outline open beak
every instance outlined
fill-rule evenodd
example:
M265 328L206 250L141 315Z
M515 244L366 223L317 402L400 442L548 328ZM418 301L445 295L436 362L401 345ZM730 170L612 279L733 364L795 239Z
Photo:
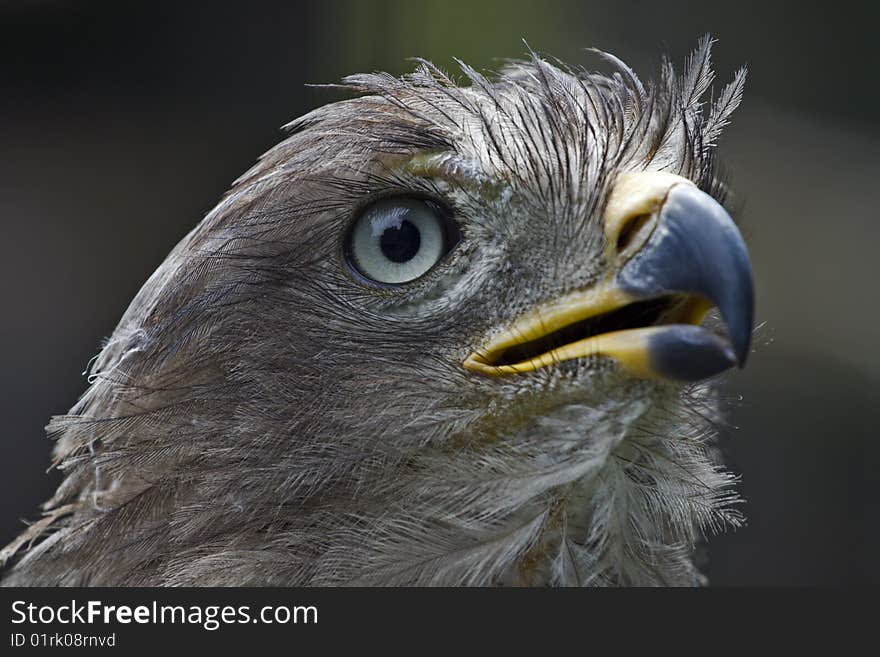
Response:
M754 299L752 273L746 246L732 219L719 203L684 178L657 172L626 173L612 193L605 214L606 256L614 265L608 277L588 289L575 291L529 312L464 361L464 368L494 376L527 372L568 360L598 356L610 357L634 377L694 381L711 377L735 365L744 366L750 347ZM717 307L727 331L721 336L699 325L711 307Z

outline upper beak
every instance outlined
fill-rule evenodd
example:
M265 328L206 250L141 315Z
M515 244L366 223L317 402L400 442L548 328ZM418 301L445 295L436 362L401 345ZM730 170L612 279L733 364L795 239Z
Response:
M464 368L492 375L527 372L562 361L593 356L608 356L635 377L694 381L706 378L746 361L751 341L754 299L752 272L746 246L732 219L719 203L684 178L656 172L625 174L629 177L613 191L605 216L608 259L616 264L605 279L587 289L576 291L528 313L465 360ZM699 325L710 307L717 306L726 328L726 335L718 335Z

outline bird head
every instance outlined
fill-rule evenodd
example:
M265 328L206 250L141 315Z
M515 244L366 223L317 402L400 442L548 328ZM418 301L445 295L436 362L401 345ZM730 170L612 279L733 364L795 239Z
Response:
M714 460L715 375L746 361L752 324L752 278L745 244L726 210L714 156L716 140L742 95L743 72L705 109L701 100L712 81L706 38L679 75L664 63L658 83L647 85L610 54L610 76L554 65L534 55L490 79L462 64L467 83L461 86L427 61L403 79L381 74L351 76L342 85L359 96L319 108L289 125L292 135L265 155L169 257L139 293L92 369L92 385L70 415L52 421L65 481L48 507L55 533L28 553L14 572L92 583L459 584L694 583L700 580L690 556L703 533L739 522L731 478Z

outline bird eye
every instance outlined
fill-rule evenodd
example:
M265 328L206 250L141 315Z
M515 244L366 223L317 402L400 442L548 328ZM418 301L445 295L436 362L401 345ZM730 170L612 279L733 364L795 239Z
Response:
M458 240L458 230L448 211L432 201L409 197L397 197L379 200L365 209L355 222L348 235L345 252L350 265L365 278L379 284L396 285L415 280L426 273L454 247Z

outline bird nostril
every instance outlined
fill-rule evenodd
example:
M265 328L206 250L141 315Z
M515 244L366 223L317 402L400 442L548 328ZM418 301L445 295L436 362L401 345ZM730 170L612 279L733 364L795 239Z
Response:
M651 219L651 215L646 213L637 215L629 219L622 228L617 239L617 251L621 252L631 245L636 237L648 223Z

